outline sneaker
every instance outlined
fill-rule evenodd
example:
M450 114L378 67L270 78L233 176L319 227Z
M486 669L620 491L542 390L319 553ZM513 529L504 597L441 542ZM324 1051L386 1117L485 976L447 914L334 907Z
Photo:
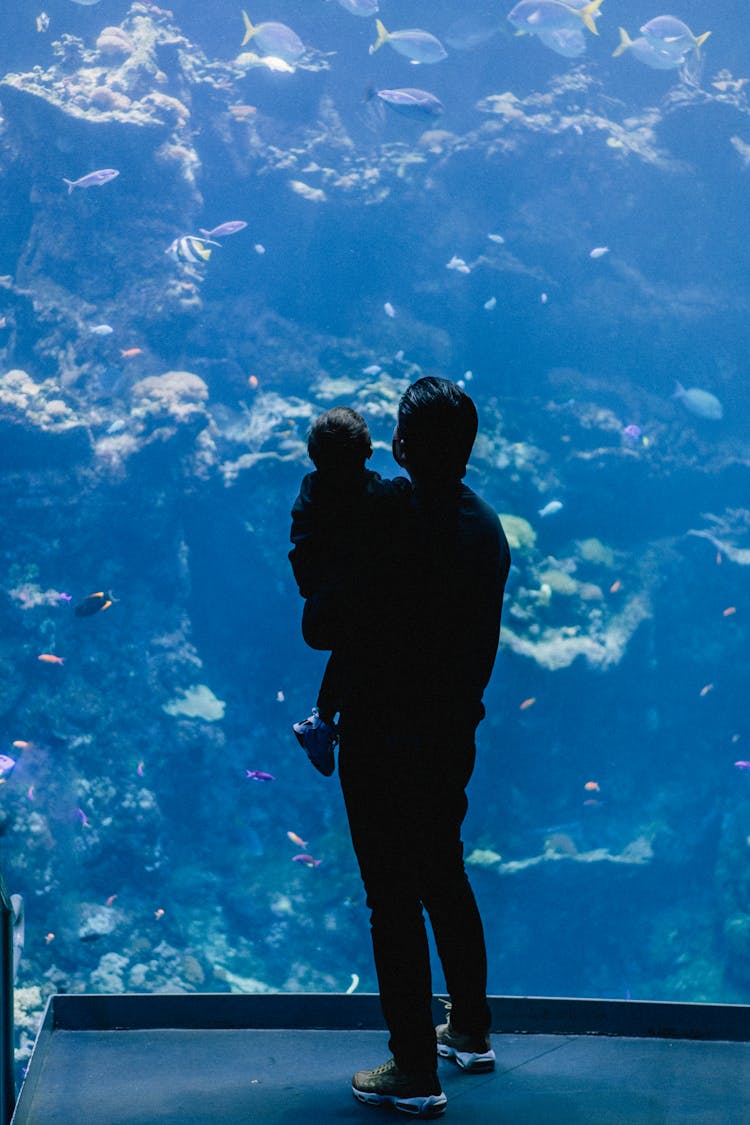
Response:
M338 741L338 734L336 728L320 719L317 708L313 708L313 714L303 721L293 724L293 731L299 743L305 751L312 765L325 776L331 776L335 770L334 748Z
M449 1015L447 1023L436 1027L437 1047L438 1054L442 1057L453 1059L460 1068L469 1072L478 1073L494 1070L496 1056L491 1046L489 1034L485 1033L474 1034L455 1031L451 1026Z
M395 1109L421 1119L439 1116L444 1112L448 1100L441 1089L436 1071L407 1072L400 1070L394 1059L390 1060L384 1064L372 1070L359 1071L353 1076L352 1089L355 1098L364 1103L374 1105L389 1104Z

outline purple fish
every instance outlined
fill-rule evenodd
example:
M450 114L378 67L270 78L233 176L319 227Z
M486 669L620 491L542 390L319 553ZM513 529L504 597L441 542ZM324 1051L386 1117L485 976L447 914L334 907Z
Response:
M72 595L66 592L60 592L58 595L59 600L66 603L66 604L72 602Z
M323 860L318 859L314 859L310 854L303 853L293 856L291 861L301 863L309 867L319 867Z
M4 778L11 773L16 763L15 759L5 754L0 754L0 778Z
M634 424L630 424L624 427L623 433L630 441L637 441L641 436L642 432L641 428Z
M200 228L200 234L207 238L225 237L241 231L247 227L247 222L238 220L236 221L229 221L222 224L211 230Z
M734 763L735 767L741 770L750 770L750 761L743 760L739 760Z
M78 187L83 188L87 188L95 186L101 186L111 181L119 175L119 171L115 169L101 169L88 174L74 181L63 178L63 182L68 185L68 194L71 194L74 188Z
M246 769L246 779L264 782L275 780L275 776L265 771L257 770L250 770Z

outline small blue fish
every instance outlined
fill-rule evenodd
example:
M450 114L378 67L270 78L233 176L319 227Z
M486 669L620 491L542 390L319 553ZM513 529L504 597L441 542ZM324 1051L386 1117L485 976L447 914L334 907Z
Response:
M712 33L708 32L696 37L687 25L677 18L670 16L660 16L649 21L641 27L641 33L648 43L657 50L681 59L689 50L699 51L700 47Z
M243 9L242 14L245 27L245 35L242 41L242 47L253 38L256 49L262 54L279 58L288 63L293 63L304 54L305 48L303 43L293 30L283 23L273 22L264 22L254 26Z
M434 118L440 116L444 111L444 105L436 96L426 91L415 88L403 88L397 89L369 90L368 99L376 97L395 111L405 116L416 118Z
M376 19L376 26L378 38L375 44L370 46L369 53L373 54L385 43L390 44L394 50L408 58L412 63L436 63L447 57L447 53L441 42L432 34L421 29L406 29L393 32L388 32L381 20Z
M68 194L71 194L74 188L89 188L95 186L101 186L111 181L119 175L119 171L115 169L101 169L88 174L74 181L63 178L63 182L68 185Z
M211 239L228 236L239 232L247 227L247 221L229 221L222 224L211 230L200 228L200 234L207 239Z
M536 34L568 29L579 29L582 22L593 34L599 35L593 20L603 0L592 0L580 8L577 3L567 3L562 0L520 0L507 16L508 20L518 31L528 34Z
M246 779L263 782L267 782L275 780L275 776L267 772L259 770L250 770L246 769Z
M545 517L557 513L563 508L563 504L558 500L553 500L537 511L540 517Z
M721 420L723 416L723 407L719 399L712 393L699 388L690 388L686 389L676 380L676 389L672 397L678 399L690 412L699 417L710 420Z

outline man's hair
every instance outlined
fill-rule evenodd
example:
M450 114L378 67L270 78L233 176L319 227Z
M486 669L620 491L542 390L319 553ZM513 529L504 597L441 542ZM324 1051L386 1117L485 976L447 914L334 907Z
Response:
M363 467L372 450L370 433L364 418L355 411L347 407L335 407L320 415L312 424L308 437L308 453L316 468L325 472L353 472Z
M407 388L400 401L398 412L398 437L404 441L410 471L433 480L459 479L463 478L478 429L478 416L473 400L455 383L442 378L426 377L418 380Z

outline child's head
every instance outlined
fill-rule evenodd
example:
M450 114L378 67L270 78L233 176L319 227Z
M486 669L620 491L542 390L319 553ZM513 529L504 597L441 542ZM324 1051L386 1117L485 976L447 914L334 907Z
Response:
M312 424L308 438L308 453L317 470L329 473L353 473L363 468L372 451L372 445L368 427L361 415L347 407L335 407L319 416Z

